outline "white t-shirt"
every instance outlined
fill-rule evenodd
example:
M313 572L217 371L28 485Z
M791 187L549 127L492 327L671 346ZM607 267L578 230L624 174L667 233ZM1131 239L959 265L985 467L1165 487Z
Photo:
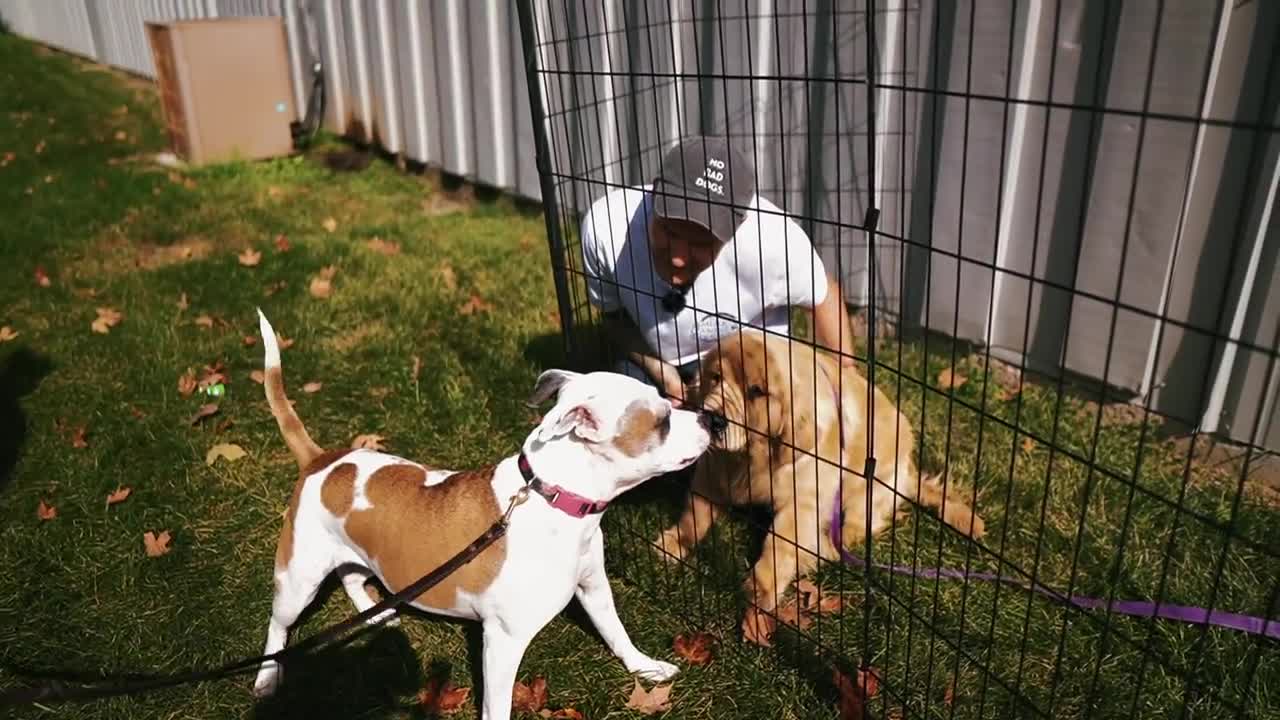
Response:
M789 306L813 307L821 303L827 295L826 269L805 232L770 201L756 194L733 239L721 249L712 266L698 275L686 296L686 307L675 316L663 309L661 299L673 288L653 270L649 246L649 222L654 202L648 185L637 188L615 189L596 201L583 217L580 232L589 301L605 313L623 308L631 316L650 348L662 359L678 365L693 361L714 347L718 338L748 326L790 334Z

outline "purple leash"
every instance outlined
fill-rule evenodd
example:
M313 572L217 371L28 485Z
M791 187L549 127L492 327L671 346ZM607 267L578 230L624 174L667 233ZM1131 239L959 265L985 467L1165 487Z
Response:
M1086 596L1066 596L1034 581L1029 585L1012 578L989 572L973 572L944 568L916 568L872 562L869 567L903 575L931 579L967 579L997 582L1038 593L1059 602L1088 610L1102 609L1110 613L1143 617L1157 617L1195 624L1205 624L1228 628L1280 640L1280 619L1276 620L1199 607L1126 600L1112 601ZM848 551L843 544L843 467L838 465L840 469L840 478L829 529L829 537L846 566L865 569L869 565L860 557ZM831 382L832 387L837 393L836 410L840 412L841 405L837 387ZM841 464L844 456L844 438L841 432Z

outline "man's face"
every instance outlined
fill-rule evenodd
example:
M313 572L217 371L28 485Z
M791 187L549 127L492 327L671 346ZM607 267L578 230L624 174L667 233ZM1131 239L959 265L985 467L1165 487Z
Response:
M655 269L659 276L674 286L681 287L690 285L698 275L712 265L721 247L721 243L709 230L693 222L654 217L650 225L650 247Z

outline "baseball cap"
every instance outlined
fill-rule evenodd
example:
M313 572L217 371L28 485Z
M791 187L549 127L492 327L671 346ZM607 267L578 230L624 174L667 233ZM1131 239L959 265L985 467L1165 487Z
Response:
M742 154L732 149L726 140L716 137L693 136L686 138L665 153L653 183L656 215L667 219L691 221L708 229L723 243L728 242L745 216L744 208L755 194L754 167Z

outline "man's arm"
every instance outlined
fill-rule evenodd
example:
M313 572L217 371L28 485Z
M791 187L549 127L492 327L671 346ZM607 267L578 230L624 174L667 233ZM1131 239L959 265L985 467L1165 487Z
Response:
M827 279L827 291L825 299L814 308L813 317L815 339L818 345L833 350L840 350L840 363L848 367L854 364L853 352L854 348L852 329L844 300L842 288L828 272Z

